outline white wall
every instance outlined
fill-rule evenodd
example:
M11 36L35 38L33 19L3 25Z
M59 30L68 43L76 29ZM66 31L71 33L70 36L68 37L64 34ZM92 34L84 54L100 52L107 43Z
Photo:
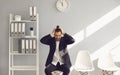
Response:
M103 47L118 36L119 36L120 32L120 25L119 27L120 22L120 18L119 17L113 20L109 23L104 26L88 37L86 37L86 28L91 24L96 21L100 18L106 14L111 11L120 4L120 1L118 0L69 0L70 2L70 8L63 13L58 12L55 7L55 4L57 0L34 0L34 2L31 0L0 0L0 35L1 33L0 40L0 75L8 75L8 33L8 17L9 13L21 14L23 19L29 16L28 11L28 7L32 5L36 5L38 9L38 12L40 15L40 38L45 35L53 31L51 30L57 25L61 25L65 32L66 32L72 35L73 36L78 32L79 32L82 30L84 30L84 39L70 49L69 51L72 63L73 65L78 51L81 50L88 50L92 53L91 54ZM44 45L40 43L40 75L44 75L44 66L47 56L49 47ZM91 74L93 75L97 75L99 71L99 69L95 66L97 65L97 61L94 61L95 68L96 70ZM77 72L73 70L71 73L71 75L75 75L76 73Z

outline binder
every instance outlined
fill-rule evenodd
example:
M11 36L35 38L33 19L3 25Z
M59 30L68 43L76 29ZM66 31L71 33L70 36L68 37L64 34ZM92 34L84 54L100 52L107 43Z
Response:
M21 39L21 53L25 53L25 39Z
M18 39L18 53L22 53L22 43L21 39Z
M22 35L25 35L25 23L22 23Z
M33 43L33 52L31 53L36 53L36 46L37 48L36 44L36 40L34 38Z
M14 23L15 25L15 35L17 35L18 29L17 30L18 26L18 23Z
M9 35L13 36L14 34L14 23L11 23L11 27L10 25L11 30L11 34Z
M30 48L30 53L32 53L33 47L33 43L32 39L29 40Z
M26 39L26 52L24 53L29 53L29 41L30 40Z
M20 22L18 25L18 30L20 36L22 32L22 26Z

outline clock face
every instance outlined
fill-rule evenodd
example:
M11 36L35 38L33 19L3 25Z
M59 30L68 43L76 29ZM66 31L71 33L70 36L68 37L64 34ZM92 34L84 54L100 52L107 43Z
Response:
M61 12L64 12L68 7L68 1L66 0L58 0L56 4L56 8Z

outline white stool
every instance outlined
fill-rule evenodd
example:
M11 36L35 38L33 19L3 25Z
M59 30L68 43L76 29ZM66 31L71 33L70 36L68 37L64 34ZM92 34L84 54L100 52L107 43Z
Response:
M63 72L56 70L57 71L53 71L52 74L53 75L62 75L63 73Z

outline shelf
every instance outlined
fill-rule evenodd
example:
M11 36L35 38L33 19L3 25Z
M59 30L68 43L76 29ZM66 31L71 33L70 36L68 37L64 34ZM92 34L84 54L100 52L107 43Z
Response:
M23 38L37 38L37 36L26 36Z
M32 71L36 73L33 75L39 75L39 46L37 41L39 41L39 36L36 34L39 34L39 14L37 14L35 18L33 17L27 19L21 20L20 18L20 22L17 18L16 20L16 16L12 14L10 14L9 17L9 75L17 75L17 74L13 72L18 71L24 71L29 72L29 71L31 72ZM31 30L28 28L32 27L36 29L34 29L35 34L33 36L27 31ZM17 64L17 62L21 62L23 64ZM25 62L27 61L29 60L29 62ZM21 49L26 49L24 50ZM27 58L28 60L25 59ZM28 50L29 49L31 50ZM22 59L24 60L21 60ZM30 63L32 64L29 64Z
M37 36L9 36L12 38L37 38Z
M36 53L24 53L23 53L14 52L9 54L13 55L36 55Z
M14 66L9 69L13 70L36 70L36 66Z
M36 22L36 20L25 20L17 21L13 20L10 22L15 23L23 23L32 22Z

